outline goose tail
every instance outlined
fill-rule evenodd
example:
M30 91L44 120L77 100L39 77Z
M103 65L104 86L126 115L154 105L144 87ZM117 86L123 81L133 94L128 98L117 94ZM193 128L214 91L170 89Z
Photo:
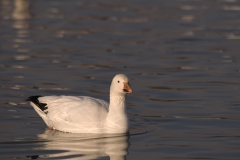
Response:
M41 116L45 123L49 126L48 121L48 117L47 119L48 110L47 112L48 107L46 103L41 103L38 99L39 97L43 97L39 95L35 96L33 96L27 97L29 98L25 100L30 102L30 103L38 114Z

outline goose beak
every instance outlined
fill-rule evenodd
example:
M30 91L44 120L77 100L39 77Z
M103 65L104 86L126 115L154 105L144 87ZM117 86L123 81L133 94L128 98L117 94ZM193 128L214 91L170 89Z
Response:
M132 90L129 84L130 83L123 82L124 85L123 90L123 91L128 93L132 93Z

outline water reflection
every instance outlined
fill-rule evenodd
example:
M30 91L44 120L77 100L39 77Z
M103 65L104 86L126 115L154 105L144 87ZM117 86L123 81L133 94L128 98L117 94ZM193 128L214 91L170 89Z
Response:
M39 134L38 137L42 140L48 140L45 142L43 142L43 146L41 149L54 151L54 154L44 155L38 157L46 157L63 159L95 159L101 157L109 156L111 160L124 160L126 155L128 154L129 140L129 135L108 135L106 138L106 135L86 134L73 134L50 130L46 130L44 134ZM60 151L57 154L56 151Z
M14 3L15 8L12 14L13 19L20 20L22 20L30 18L30 14L28 10L29 6L29 3L25 0L15 0Z
M12 46L17 49L17 52L28 52L29 50L25 48L21 48L20 43L26 43L30 42L29 38L29 30L28 32L29 25L27 20L31 18L30 12L29 9L29 4L27 0L15 0L14 3L14 7L12 13L12 18L14 21L12 25L12 27L16 29L16 36L13 40L13 42L16 43ZM30 57L24 55L20 55L16 57L16 60L24 60Z
M31 17L29 11L29 5L27 1L25 0L15 0L14 3L14 7L12 15L12 19L14 19L15 20L12 26L13 28L18 29L17 36L18 37L26 37L28 35L28 31L25 29L28 29L28 24L25 20L29 19Z

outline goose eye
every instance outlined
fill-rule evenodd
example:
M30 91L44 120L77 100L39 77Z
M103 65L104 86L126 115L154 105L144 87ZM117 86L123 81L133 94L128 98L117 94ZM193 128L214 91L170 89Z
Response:
M118 79L118 84L120 82Z

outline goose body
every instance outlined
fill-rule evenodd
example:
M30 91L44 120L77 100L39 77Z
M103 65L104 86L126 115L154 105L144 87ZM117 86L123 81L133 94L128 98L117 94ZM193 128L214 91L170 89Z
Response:
M83 96L32 96L27 99L33 107L37 113L41 116L44 121L50 128L65 132L78 133L127 133L129 130L129 125L128 118L126 110L126 105L125 101L127 93L131 93L132 89L130 88L128 78L123 74L117 74L113 79L110 88L110 102L108 103L103 100L91 97Z

